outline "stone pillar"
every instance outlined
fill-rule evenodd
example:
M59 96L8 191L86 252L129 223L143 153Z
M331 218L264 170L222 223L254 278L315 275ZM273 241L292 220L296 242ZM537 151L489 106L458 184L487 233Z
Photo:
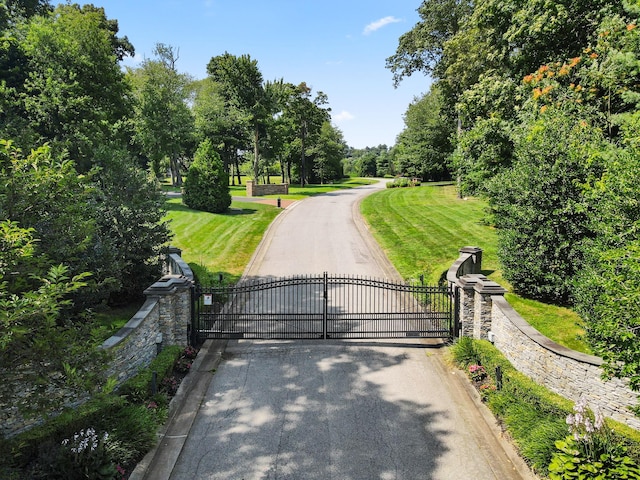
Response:
M503 296L507 291L497 283L489 280L485 278L477 282L474 287L475 294L474 309L473 336L477 339L488 339L488 333L491 329L492 323L492 307L493 303L492 296Z
M250 180L247 180L246 183L246 196L249 197L253 197L254 195L254 181Z
M470 274L459 278L456 283L456 286L459 290L459 309L460 337L474 337L475 297L475 293L474 288L477 283L482 280L486 280L486 276L479 274Z
M467 246L460 249L459 252L460 256L467 255L471 255L471 261L467 261L463 264L462 269L461 275L474 274L481 274L482 266L482 249L478 247L472 246Z
M144 292L147 297L157 297L159 305L159 328L162 338L157 340L163 345L177 345L186 346L188 343L188 328L191 321L190 304L191 287L192 282L184 276L172 275L168 275L163 277L148 288Z

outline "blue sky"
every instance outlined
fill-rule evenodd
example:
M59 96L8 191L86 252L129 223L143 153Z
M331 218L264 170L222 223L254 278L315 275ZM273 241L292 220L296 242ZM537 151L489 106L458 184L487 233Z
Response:
M248 54L256 60L265 80L283 79L287 82L297 84L304 81L316 92L321 90L328 96L333 122L343 133L348 145L357 148L382 144L393 145L404 125L402 117L411 101L429 89L429 79L420 73L405 79L396 90L393 86L391 72L385 68L385 59L396 51L399 37L414 26L419 19L417 12L420 0L168 0L93 0L94 5L104 7L108 18L118 20L121 35L126 35L137 50L134 62L151 57L155 43L164 43L179 49L178 69L197 78L206 77L206 65L212 57L227 52L236 55Z

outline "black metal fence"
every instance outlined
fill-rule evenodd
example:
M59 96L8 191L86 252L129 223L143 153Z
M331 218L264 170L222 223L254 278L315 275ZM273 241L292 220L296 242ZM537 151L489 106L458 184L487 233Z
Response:
M191 342L196 343L208 338L296 339L347 339L418 337L450 338L457 331L455 315L455 292L443 286L391 282L377 279L353 276L331 275L325 273L319 276L298 276L283 278L270 278L247 281L235 286L194 286L192 298L192 311Z

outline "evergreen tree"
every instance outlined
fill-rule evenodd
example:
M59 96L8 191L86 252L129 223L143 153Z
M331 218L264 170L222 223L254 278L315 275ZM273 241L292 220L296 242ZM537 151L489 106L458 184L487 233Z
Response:
M229 189L229 178L219 154L215 151L210 140L206 139L200 145L195 155L194 160L188 172L184 187L183 201L189 208L215 213L221 213L227 210L231 203L231 197Z

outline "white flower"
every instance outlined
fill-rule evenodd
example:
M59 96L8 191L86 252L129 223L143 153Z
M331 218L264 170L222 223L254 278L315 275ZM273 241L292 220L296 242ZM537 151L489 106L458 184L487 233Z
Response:
M595 431L591 421L589 418L586 418L584 422L586 432L588 433L592 433Z
M595 429L598 430L602 429L604 425L604 416L600 410L598 410L595 415Z

